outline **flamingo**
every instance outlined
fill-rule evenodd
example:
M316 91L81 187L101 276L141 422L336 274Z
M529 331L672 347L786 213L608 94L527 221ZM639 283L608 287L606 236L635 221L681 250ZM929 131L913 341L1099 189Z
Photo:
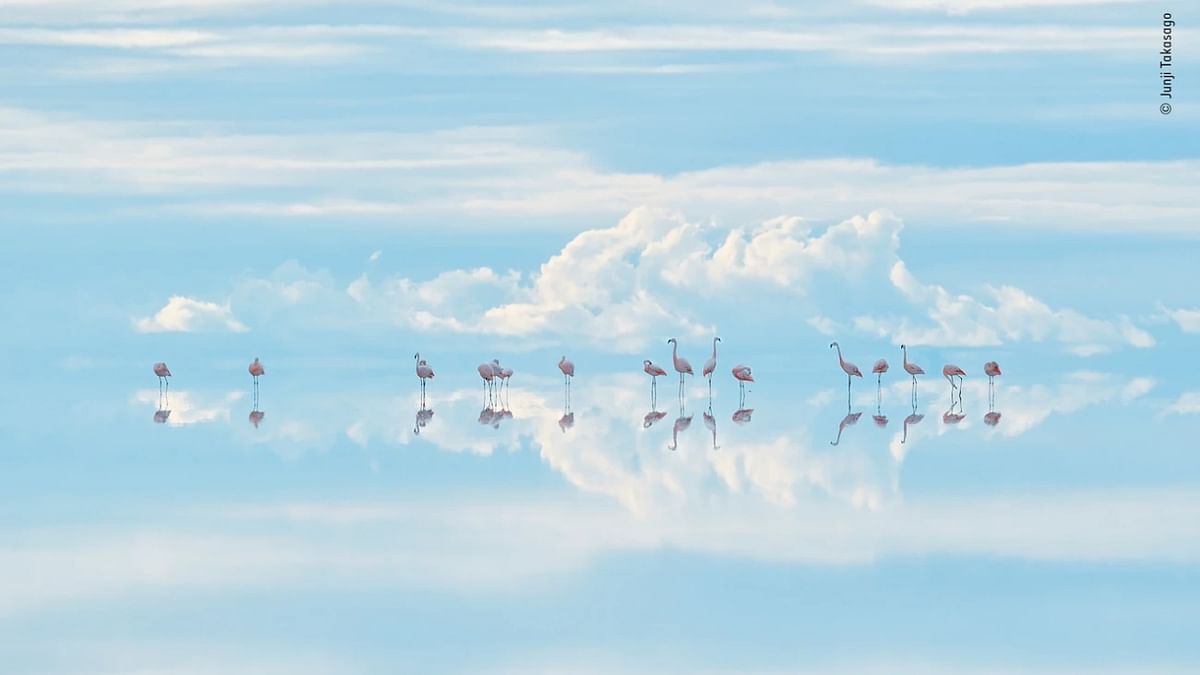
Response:
M558 420L558 424L562 432L565 433L568 429L573 428L575 421L573 412L563 413L563 416Z
M258 428L262 421L265 416L265 412L257 410L254 410L249 413L248 420L255 428Z
M960 386L956 386L952 377L959 377L961 386L962 379L966 374L959 366L952 364L945 364L942 370L943 376L952 384L952 390L960 388Z
M848 402L850 395L851 379L853 376L862 377L862 373L856 365L843 359L839 343L835 341L830 344L830 348L836 348L837 350L839 364L841 368L847 375L847 384Z
M652 400L656 399L656 385L657 377L667 375L666 371L662 368L652 363L648 358L643 361L643 371L652 377L652 387L651 391L652 395Z
M914 363L910 363L907 358L907 352L906 345L902 344L903 362L903 367L906 372L912 376L912 398L915 407L916 395L917 375L922 375L926 373L921 367Z
M163 424L168 422L171 411L167 409L158 409L154 414L154 422L158 424Z
M491 389L493 381L495 377L495 372L491 363L484 362L480 364L477 368L478 373L484 381L485 387L485 397L490 403L491 395Z
M872 369L872 373L877 374L877 383L881 385L881 375L887 373L889 369L889 365L886 359L878 359L875 363Z
M424 401L426 384L426 380L434 378L435 374L433 370L425 360L421 359L419 353L414 353L415 367L415 371L420 381L422 402Z
M993 361L988 361L983 367L985 373L989 379L989 405L994 404L994 377L1002 375L1001 370L997 362Z
M994 427L1000 422L1001 417L1001 413L996 411L991 411L984 416L984 423L989 426Z
M160 387L160 395L163 393L164 382L168 391L169 391L169 380L166 378L170 378L172 374L165 362L159 362L154 364L153 371L159 379Z
M570 383L575 373L575 366L573 362L569 360L563 355L558 363L558 367L564 376L564 382L567 407L569 407L570 403ZM573 426L573 415L571 422Z
M705 363L702 370L702 375L707 378L711 397L711 392L712 376L717 364L717 343L721 341L721 337L714 337L711 357Z
M744 404L745 390L745 382L755 382L750 367L740 364L731 369L733 377L739 381L739 405Z
M498 359L493 359L492 363L494 375L499 382L499 386L502 388L506 387L508 379L513 373L512 369L509 369L501 366Z
M673 345L672 359L674 368L679 374L679 395L681 399L684 394L684 378L685 374L694 374L692 367L686 358L678 356L677 349L678 346L676 338L671 338L666 342Z

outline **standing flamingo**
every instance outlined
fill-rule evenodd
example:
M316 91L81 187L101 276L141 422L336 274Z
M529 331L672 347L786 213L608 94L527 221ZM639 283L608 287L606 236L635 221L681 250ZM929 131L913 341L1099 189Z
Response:
M485 404L491 404L492 384L495 377L495 372L491 363L486 362L480 364L477 368L478 373L484 381L485 389Z
M422 403L425 399L426 380L434 378L435 374L432 368L428 365L426 360L420 358L419 352L414 354L415 366L415 372L419 379L421 390L421 397Z
M745 382L755 382L750 367L740 364L731 369L732 374L739 382L739 407L744 406L745 392Z
M643 371L652 377L652 386L651 390L652 406L656 399L656 385L657 377L667 375L666 371L662 368L652 363L648 358L643 361Z
M875 363L872 369L872 373L877 375L877 384L881 385L881 376L889 371L889 365L886 359L878 359Z
M862 373L856 365L843 359L839 344L835 341L830 344L830 348L836 348L837 350L839 364L841 368L847 375L847 384L848 402L849 402L851 382L852 376L862 377Z
M953 364L945 364L942 370L943 376L952 384L952 390L960 388L961 387L955 385L953 378L955 377L959 377L961 386L962 379L966 374L961 368Z
M912 401L915 408L916 402L916 395L917 375L922 375L926 373L921 367L914 363L910 363L907 358L907 352L906 345L902 344L903 362L903 367L906 372L912 376Z
M721 341L721 337L714 337L711 357L707 360L702 369L702 375L708 379L708 385L711 399L712 376L717 364L717 343Z
M169 380L166 378L170 378L172 374L165 362L159 362L154 364L153 371L159 379L160 387L160 396L162 395L165 382L167 391L169 391Z
M575 365L563 355L558 363L558 367L564 376L565 396L566 407L570 408L570 384L575 373ZM573 416L572 423L573 425Z
M678 343L676 338L671 338L666 342L673 345L672 357L674 368L679 374L679 397L682 399L684 395L684 378L685 374L694 374L693 370L687 359L679 356L677 352Z
M989 406L994 405L994 377L1002 375L1001 370L997 362L993 361L986 362L983 368L985 373L989 379Z
M257 410L259 399L259 378L265 374L265 368L257 356L253 362L248 365L248 372L252 375L253 389L253 402L254 410Z

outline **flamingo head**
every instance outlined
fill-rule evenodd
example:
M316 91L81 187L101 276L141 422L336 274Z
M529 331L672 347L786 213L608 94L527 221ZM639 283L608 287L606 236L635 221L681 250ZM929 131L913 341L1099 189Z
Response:
M838 344L836 341L830 343L829 348L834 348L838 346Z
M651 363L652 363L649 359L645 359L643 362L644 367L650 367Z
M666 342L669 344L677 344L677 340L675 338L671 338Z
M414 359L419 361L419 352L414 354Z
M491 363L496 366L500 366L499 361L498 359L493 359Z
M719 337L714 337L714 343L722 341L720 337L718 336Z

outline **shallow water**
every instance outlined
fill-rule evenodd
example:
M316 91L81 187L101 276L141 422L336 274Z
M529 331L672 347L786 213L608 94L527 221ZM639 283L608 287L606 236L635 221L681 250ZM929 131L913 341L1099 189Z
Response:
M969 373L959 406L944 378L923 377L914 409L910 381L893 370L882 381L854 380L851 393L824 343L792 355L742 354L727 344L710 397L702 378L689 379L681 401L673 375L660 379L656 401L636 358L621 373L592 368L613 358L578 353L569 407L554 356L536 351L502 358L516 372L510 388L489 404L470 355L425 353L437 372L422 407L416 379L402 357L268 360L257 407L243 364L221 359L174 362L170 391L161 396L149 367L87 364L61 383L37 382L9 407L5 421L3 646L20 673L43 663L47 636L85 646L153 640L167 663L203 634L232 651L275 652L288 670L388 672L398 663L419 663L426 673L543 667L549 670L887 670L894 663L1012 668L1132 666L1149 653L1166 669L1200 657L1190 636L1197 614L1200 511L1193 421L1167 411L1178 386L1143 373L1038 367L1036 354L1007 349L992 405L973 350L956 354ZM736 360L754 364L756 379L742 401L728 369ZM914 353L931 372L943 353Z

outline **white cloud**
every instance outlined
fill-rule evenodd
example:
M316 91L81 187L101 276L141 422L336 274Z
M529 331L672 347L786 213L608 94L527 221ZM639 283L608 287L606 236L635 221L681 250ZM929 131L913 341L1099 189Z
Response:
M751 228L692 222L676 211L645 207L634 209L612 226L584 230L530 274L481 268L447 270L425 281L365 272L342 288L328 272L311 272L292 260L265 278L242 279L230 292L234 306L254 306L264 326L276 324L322 330L364 330L401 326L420 332L505 336L525 341L582 343L608 352L633 353L666 336L697 337L714 333L713 317L734 323L761 321L761 308L778 302L789 305L795 323L806 323L824 334L849 326L864 333L914 345L989 346L1025 341L1053 342L1074 353L1088 355L1124 346L1150 347L1155 339L1127 318L1096 319L1069 309L1054 309L1022 290L1011 286L985 287L986 300L920 282L898 257L902 221L884 210L817 229L798 217L774 217ZM904 313L877 317L848 315L851 307L904 306ZM303 304L303 315L282 310Z
M1166 314L1171 320L1175 321L1181 330L1186 333L1200 333L1200 309L1187 309L1182 308L1173 310L1164 310Z
M134 393L133 402L144 407L151 407L156 411L163 408L171 413L165 419L165 423L171 426L179 426L208 423L220 421L228 421L231 417L232 405L244 398L244 393L236 391L227 393L221 396L200 396L188 391L172 390L163 397L157 390L145 389Z
M931 323L922 324L906 317L895 319L860 316L855 319L856 328L890 338L896 343L972 346L993 346L1020 340L1044 341L1051 340L1073 345L1073 351L1079 355L1095 355L1113 344L1126 344L1140 348L1150 348L1156 343L1150 334L1135 326L1126 316L1115 322L1093 319L1073 310L1056 310L1020 289L1010 286L986 287L990 302L985 302L964 294L954 295L939 285L920 283L902 260L896 260L889 275L892 285L915 306L923 309Z
M228 303L221 305L211 302L176 295L170 297L167 303L152 317L145 317L133 320L136 331L144 333L165 332L195 332L216 331L245 332L249 330L247 326L235 318Z
M163 124L81 120L11 108L0 108L0 172L6 176L6 190L166 195L165 205L126 207L123 215L161 216L163 211L215 217L239 214L261 217L422 220L439 216L471 228L503 222L578 231L580 223L605 222L641 205L701 214L732 222L763 222L784 213L803 214L810 222L836 222L849 213L867 213L882 206L924 226L1021 227L1126 231L1130 229L1193 232L1200 221L1200 208L1190 194L1200 171L1199 161L1046 163L978 168L948 168L886 164L868 159L833 158L717 167L669 175L616 172L597 168L586 156L547 144L555 130L506 127L474 127L419 133L378 132L243 134L200 123ZM262 186L295 187L312 196L299 201L283 193L274 201L263 201Z
M1200 414L1200 391L1189 391L1181 394L1177 400L1165 408L1164 413L1169 414L1187 415L1196 414Z

